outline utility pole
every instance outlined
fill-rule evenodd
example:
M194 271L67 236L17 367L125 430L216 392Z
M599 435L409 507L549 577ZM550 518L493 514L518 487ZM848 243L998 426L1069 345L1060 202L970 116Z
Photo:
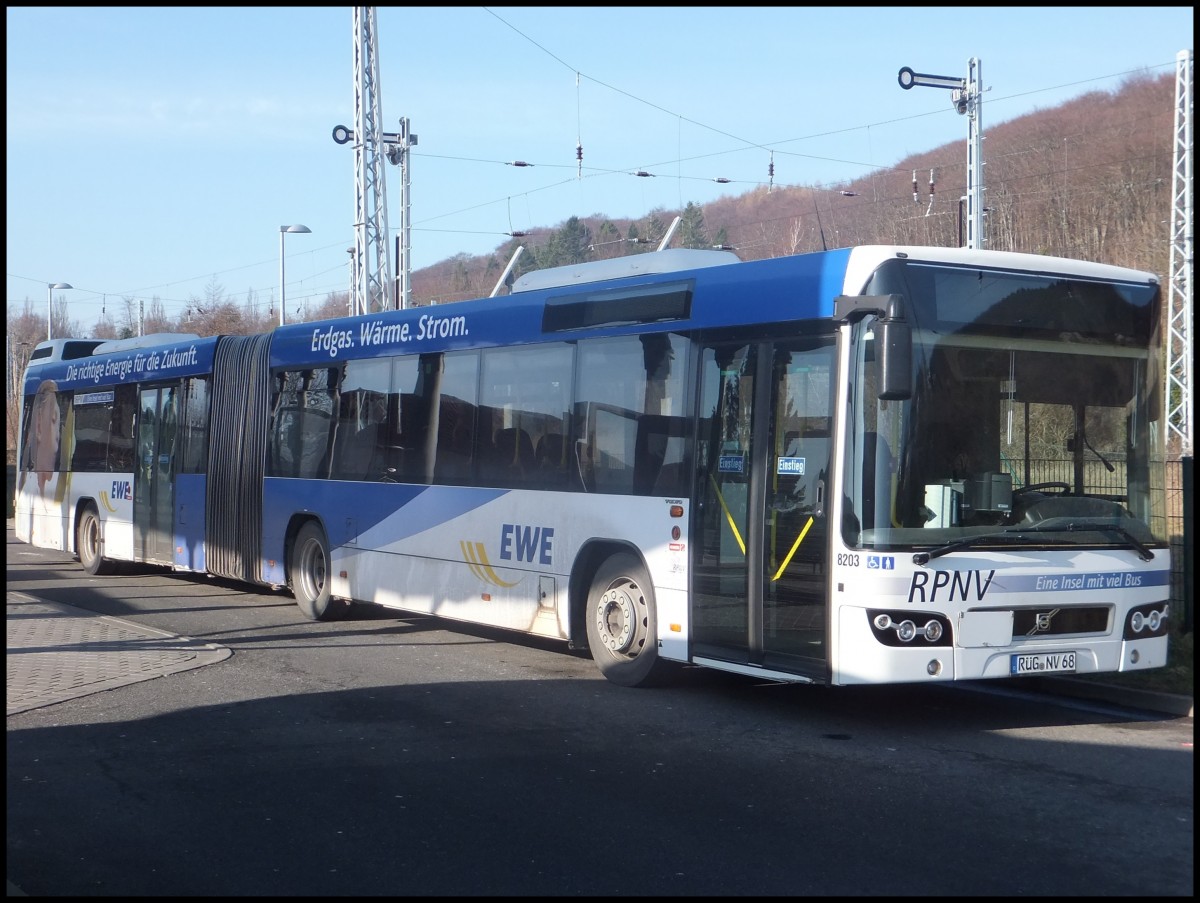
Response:
M985 248L987 243L983 225L983 194L984 190L982 140L982 91L981 62L973 57L968 62L968 74L966 79L917 73L907 66L899 69L898 82L905 91L915 86L926 86L951 90L951 101L959 115L967 115L969 124L967 166L967 248Z

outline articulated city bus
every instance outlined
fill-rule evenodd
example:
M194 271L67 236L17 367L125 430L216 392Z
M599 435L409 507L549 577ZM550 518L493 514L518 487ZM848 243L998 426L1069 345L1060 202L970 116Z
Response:
M606 677L625 686L651 685L672 663L691 663L774 680L849 685L1137 670L1166 664L1170 562L1166 530L1160 285L1152 274L1086 262L989 250L867 246L750 262L723 251L670 250L525 274L507 296L289 325L252 337L157 336L123 342L64 340L39 346L25 376L16 533L23 541L73 552L92 575L116 561L136 561L290 589L306 617L332 620L360 602L560 639L590 652Z

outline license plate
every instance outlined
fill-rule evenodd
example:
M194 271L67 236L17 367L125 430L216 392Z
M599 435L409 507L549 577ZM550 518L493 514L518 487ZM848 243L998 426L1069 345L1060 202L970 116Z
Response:
M1028 654L1012 654L1010 661L1010 671L1012 676L1020 676L1053 673L1074 673L1076 669L1076 651L1067 652Z

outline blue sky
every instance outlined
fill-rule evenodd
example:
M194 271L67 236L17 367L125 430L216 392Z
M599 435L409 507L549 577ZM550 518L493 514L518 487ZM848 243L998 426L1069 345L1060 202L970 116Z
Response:
M900 89L898 70L966 78L970 58L978 58L984 86L982 129L1095 90L1115 90L1133 73L1174 73L1176 53L1192 47L1192 7L1047 8L713 7L395 7L376 10L382 127L394 132L405 115L419 140L411 155L412 265L416 270L460 253L488 254L514 231L559 225L572 215L630 218L766 186L772 150L776 185L837 186L952 141L962 145L947 165L965 165L967 125L940 88ZM216 284L239 305L252 296L265 310L279 291L279 227L302 222L312 234L286 236L288 308L347 289L354 224L354 152L332 140L334 125L354 126L352 8L10 8L7 12L7 305L44 312L49 282L68 282L74 290L56 292L85 330L122 298L159 299L173 316ZM388 220L393 237L400 226L400 169L386 166ZM584 146L581 174L575 144Z

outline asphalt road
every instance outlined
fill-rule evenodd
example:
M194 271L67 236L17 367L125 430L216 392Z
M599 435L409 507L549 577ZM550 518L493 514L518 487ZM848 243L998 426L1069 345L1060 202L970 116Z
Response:
M1193 720L1010 690L1007 686L835 688L773 685L696 669L682 669L665 689L630 691L605 682L589 659L556 644L363 607L344 623L305 622L287 595L255 592L225 582L147 571L93 579L66 556L15 544L9 532L8 589L232 652L211 663L7 716L7 868L9 880L29 895L1084 895L1191 895L1193 890Z

